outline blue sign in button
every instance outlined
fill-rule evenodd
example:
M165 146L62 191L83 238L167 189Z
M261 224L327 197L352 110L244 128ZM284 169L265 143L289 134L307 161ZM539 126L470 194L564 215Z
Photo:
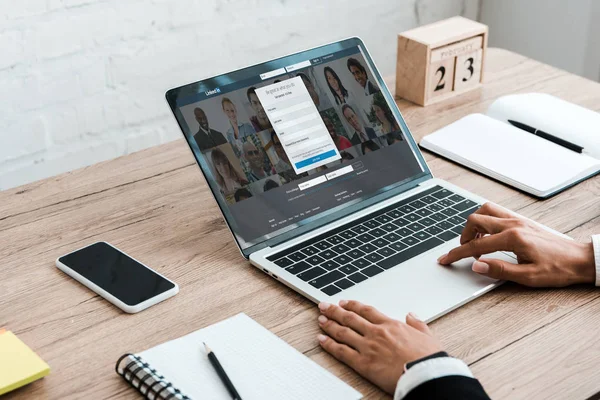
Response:
M312 164L314 164L322 160L330 158L336 155L336 151L335 150L331 150L317 156L306 159L295 164L296 168L299 169L303 168Z

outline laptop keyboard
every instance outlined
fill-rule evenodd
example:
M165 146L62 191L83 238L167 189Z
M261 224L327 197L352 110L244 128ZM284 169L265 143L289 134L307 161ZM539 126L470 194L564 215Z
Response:
M460 235L467 217L478 209L480 205L445 188L437 186L382 209L266 258L330 296L338 293L400 264Z

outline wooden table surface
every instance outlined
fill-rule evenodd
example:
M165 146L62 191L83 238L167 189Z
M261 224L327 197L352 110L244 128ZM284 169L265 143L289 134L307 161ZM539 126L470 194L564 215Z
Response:
M243 311L306 355L363 393L368 398L386 398L385 394L322 351L316 341L318 311L314 304L249 265L238 252L185 142L180 140L0 193L0 325L10 329L51 365L51 375L9 395L5 398L100 398L135 399L138 394L114 373L114 363L122 353L139 351L178 337ZM508 283L432 323L433 328L451 354L466 361L494 399L585 399L600 391L600 290L589 286L535 290ZM490 49L487 56L484 87L425 108L402 101L397 102L416 139L468 114L485 111L488 105L500 95L521 92L545 92L600 112L600 85L505 50ZM127 315L55 268L54 261L58 256L100 239L112 243L180 284L180 294L139 314ZM435 176L449 181L580 240L589 241L590 234L600 232L600 176L588 180L548 200L540 201L426 152L425 157Z

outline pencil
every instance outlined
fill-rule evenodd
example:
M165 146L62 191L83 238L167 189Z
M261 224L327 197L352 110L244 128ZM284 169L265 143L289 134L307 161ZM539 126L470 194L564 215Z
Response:
M232 397L233 400L241 400L241 398L225 371L218 360L214 352L209 348L207 344L203 342L209 360L216 371L219 377Z

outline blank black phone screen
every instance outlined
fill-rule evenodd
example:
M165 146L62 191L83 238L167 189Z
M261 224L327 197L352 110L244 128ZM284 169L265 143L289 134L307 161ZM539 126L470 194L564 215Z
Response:
M136 305L173 288L174 284L118 250L104 242L99 242L59 258L60 262L128 305L132 306Z

